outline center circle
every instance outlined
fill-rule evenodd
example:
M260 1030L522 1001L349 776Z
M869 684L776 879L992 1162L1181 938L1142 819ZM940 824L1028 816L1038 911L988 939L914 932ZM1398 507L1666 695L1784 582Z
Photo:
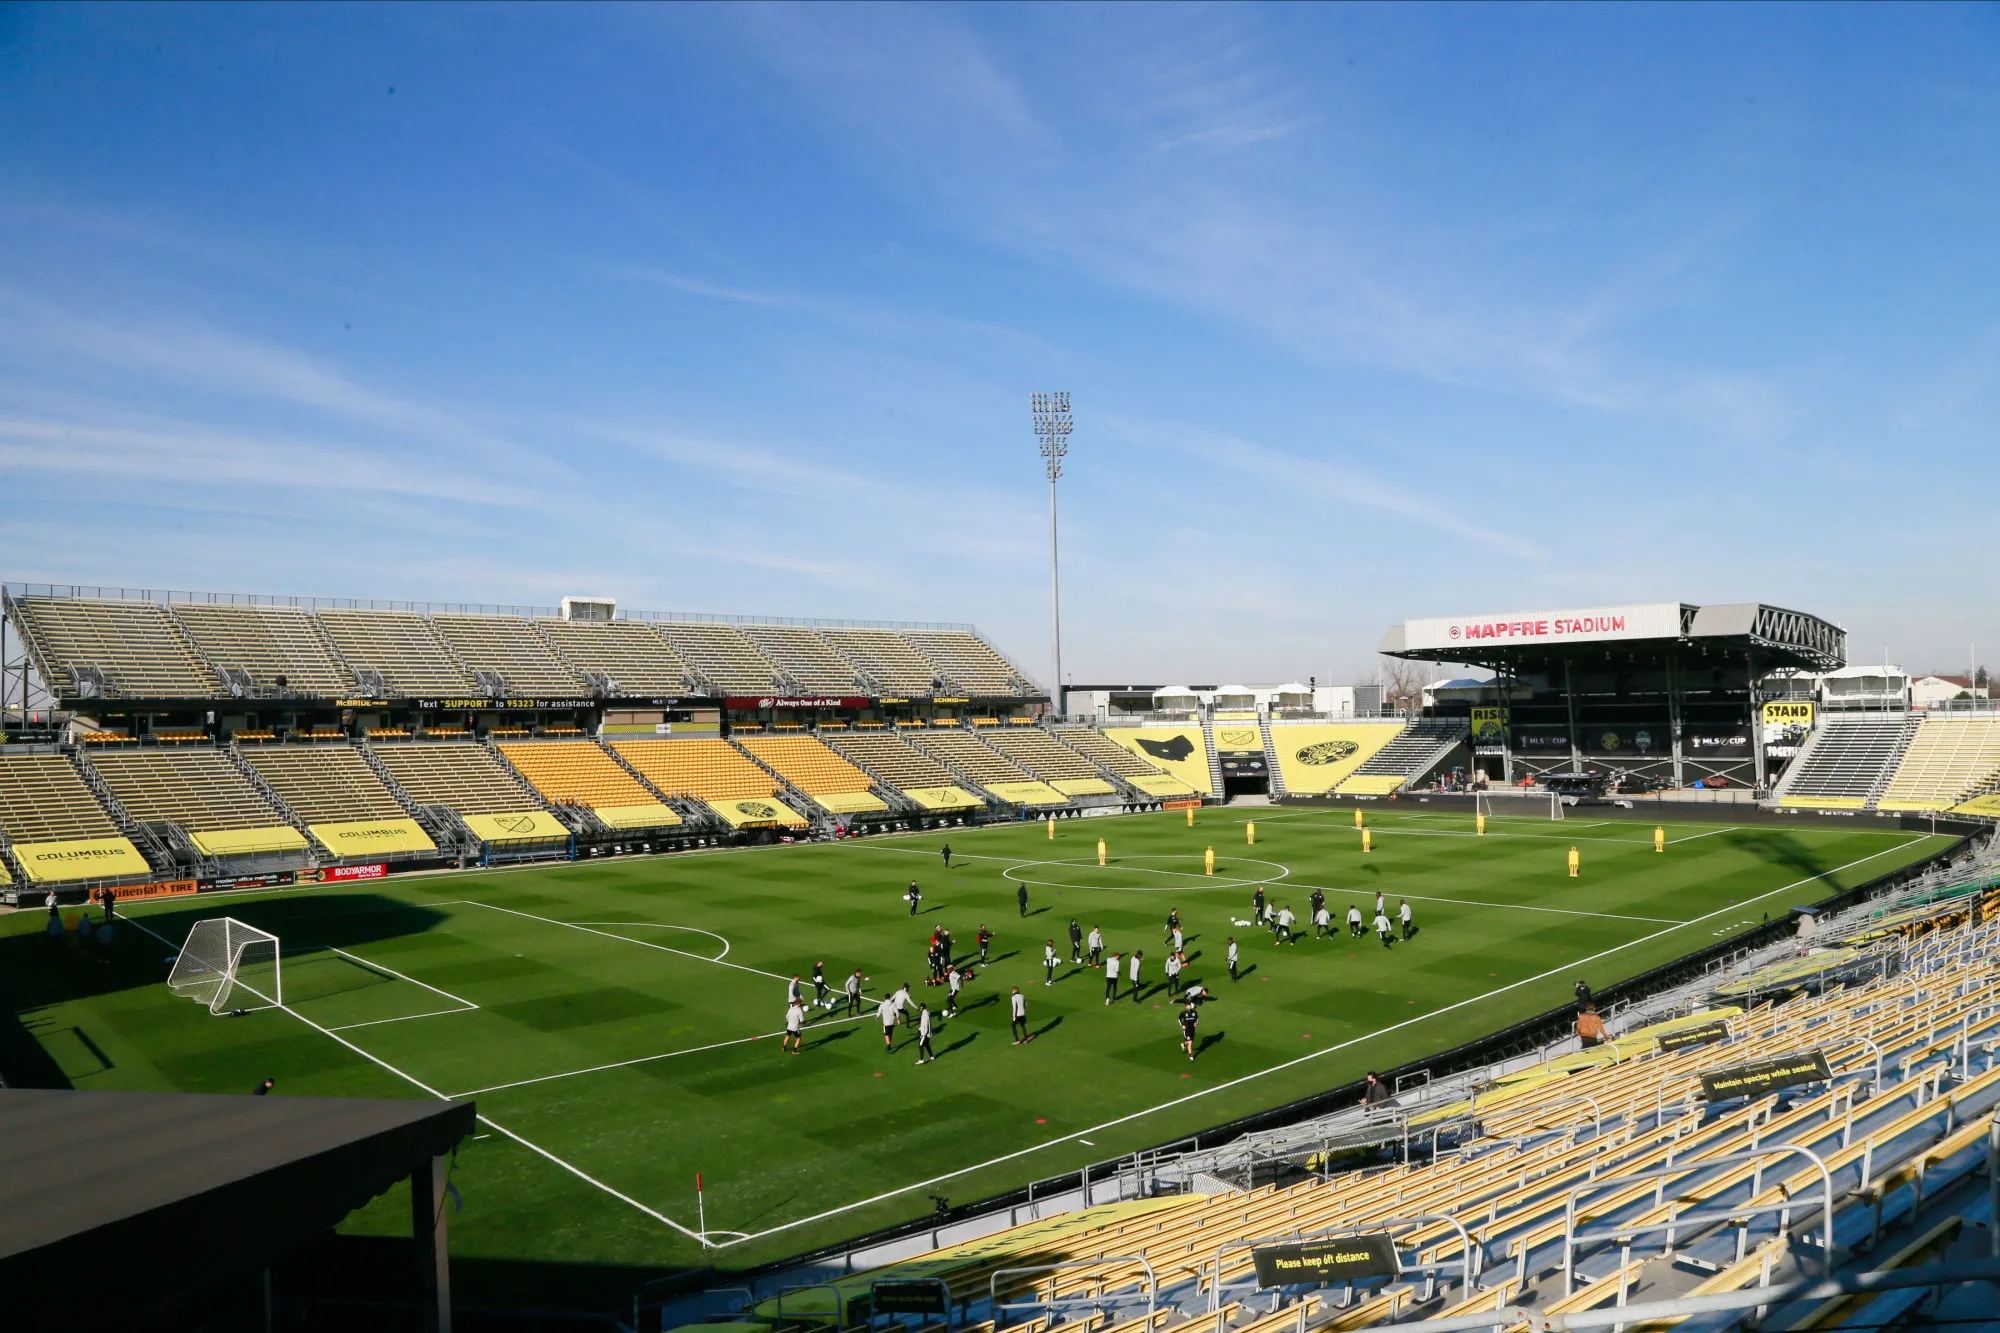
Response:
M1002 871L1003 878L1033 886L1131 892L1175 892L1252 887L1275 883L1289 876L1290 868L1273 862L1249 858L1218 858L1219 864L1235 867L1260 866L1274 873L1258 878L1219 873L1212 876L1203 872L1201 857L1188 854L1153 854L1115 857L1108 866L1098 866L1094 857L1067 858L1019 863ZM1102 883L1092 881L1122 872L1157 880L1153 883ZM1187 870L1138 864L1146 862L1164 862L1193 867Z

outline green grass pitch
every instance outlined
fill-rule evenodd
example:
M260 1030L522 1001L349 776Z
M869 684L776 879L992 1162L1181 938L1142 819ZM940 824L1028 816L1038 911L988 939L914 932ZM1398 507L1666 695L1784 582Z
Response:
M931 1192L965 1201L1176 1137L1471 1039L1566 1000L1577 976L1601 987L1943 848L1946 839L1880 829L1669 824L1666 854L1653 852L1651 822L1508 818L1474 837L1469 817L1403 809L1370 814L1375 850L1364 855L1349 811L1204 809L1190 829L1180 813L1060 822L1052 842L1040 823L815 845L424 876L282 893L133 904L109 963L51 946L38 910L0 919L0 985L55 1072L77 1087L245 1092L268 1074L282 1095L471 1096L485 1120L455 1167L465 1209L452 1220L457 1255L625 1265L743 1267L929 1212ZM833 984L859 966L874 996L905 980L937 1008L943 994L923 984L930 928L949 925L963 955L982 922L998 932L991 962L968 987L960 1016L939 1022L936 1062L919 1068L910 1028L886 1055L872 1009L853 1022L816 1015L800 1056L780 1052L785 980L823 958ZM224 913L276 932L284 940L286 1008L219 1019L165 989L166 957L196 919ZM1158 992L1104 1006L1102 973L1068 966L1067 921L1101 927L1115 950L1145 949L1145 983L1157 989L1167 909L1180 909L1195 977L1221 994L1202 1014L1200 1059L1181 1054L1173 1006ZM1420 931L1411 943L1311 939L1305 900L1317 884L1335 909L1410 898ZM1255 881L1298 912L1308 938L1282 948L1245 920ZM348 1225L400 1234L408 1213L385 1197ZM1010 1043L1006 996L1016 984L1028 995L1032 1043ZM706 1227L735 1243L703 1255L696 1242L695 1172L706 1179ZM1042 942L1054 936L1065 960L1052 987L1043 985ZM1232 986L1221 960L1233 933L1248 971ZM900 895L912 877L924 886L923 914L913 921ZM1017 916L1017 881L1030 883L1030 918ZM1582 849L1581 878L1564 870L1570 845Z

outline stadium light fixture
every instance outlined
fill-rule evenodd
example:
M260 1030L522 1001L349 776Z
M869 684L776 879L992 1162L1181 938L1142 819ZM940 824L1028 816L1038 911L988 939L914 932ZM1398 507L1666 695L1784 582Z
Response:
M1056 483L1061 476L1072 426L1069 394L1065 392L1049 393L1036 392L1031 395L1031 413L1050 488L1050 512L1053 670L1052 688L1058 712L1066 715L1066 697L1063 683L1060 638L1059 570Z

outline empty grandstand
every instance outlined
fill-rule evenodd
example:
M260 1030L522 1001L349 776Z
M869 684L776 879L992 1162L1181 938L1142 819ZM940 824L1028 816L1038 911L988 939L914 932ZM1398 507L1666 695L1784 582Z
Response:
M1096 763L1039 728L1009 729L986 732L984 739L1036 779L1047 783L1064 795L1075 797L1113 795L1117 790Z
M565 697L584 692L584 681L560 660L527 619L512 616L449 614L432 616L429 621L451 652L470 670L484 693L497 697L542 696Z
M1421 719L1408 724L1339 782L1337 790L1344 795L1381 795L1397 792L1445 762L1468 739L1468 725L1456 719ZM1279 728L1273 727L1270 734L1279 736Z
M170 609L204 657L219 671L224 691L248 697L314 696L333 699L347 692L347 678L342 667L319 636L311 617L297 607L219 602L175 603Z
M964 695L975 697L999 697L1032 693L1025 678L1004 658L974 634L961 630L911 630L903 636L935 666L939 676Z
M295 815L307 825L368 820L398 820L407 814L358 751L349 746L262 747L245 752L246 761Z
M1107 739L1103 732L1088 727L1064 727L1052 733L1058 740L1141 791L1153 796L1184 796L1192 793L1194 789L1138 755L1134 751Z
M1068 796L1040 780L1020 765L984 744L978 737L957 728L909 736L910 743L1004 801L1024 806L1049 807L1067 804Z
M696 798L734 827L764 825L803 826L807 821L784 801L778 791L782 784L725 740L695 738L682 740L640 740L615 742L611 748L652 786L667 795Z
M823 637L840 653L874 683L881 694L911 698L929 697L943 692L936 667L913 647L906 636L888 630L871 628L833 627L821 631Z
M690 689L690 670L677 651L643 621L589 621L544 617L534 623L565 661L606 695L676 695Z
M898 735L879 732L859 732L825 738L828 744L861 767L928 809L951 809L975 807L983 803L979 795L959 785L960 779L929 755L915 748Z
M1827 714L1804 748L1785 773L1774 796L1778 804L1829 809L1862 809L1884 788L1919 724L1917 716L1901 713L1864 713L1847 715Z
M453 656L429 620L412 612L326 609L314 617L350 671L349 688L360 694L375 694L378 685L383 696L413 697L469 694L477 690L472 676Z
M1931 811L1947 809L1970 796L2000 784L2000 714L1924 715L1875 807L1890 811Z
M885 810L887 804L872 792L874 784L870 776L817 738L806 736L752 736L739 742L744 750L826 810L838 814L854 814Z
M74 698L199 699L218 693L216 678L163 607L151 601L9 596L7 602L8 618L18 627L31 660L51 689Z
M740 627L742 635L775 664L794 690L806 695L851 696L872 693L851 663L835 652L824 639L809 629L794 625L745 623Z
M732 696L762 696L785 688L778 668L735 625L723 622L659 621L652 625L680 654L716 694Z
M12 845L116 837L120 831L67 759L57 755L0 756L0 832Z
M212 749L151 750L101 753L92 757L90 764L131 818L143 823L166 822L185 830L202 853L217 856L303 849L305 840L224 755Z
M483 745L460 742L372 747L376 760L416 805L444 805L462 815L500 814L539 809L542 803Z
M675 826L685 822L678 812L661 802L659 795L647 787L607 751L593 742L560 741L507 743L499 746L499 752L532 786L551 802L584 808L607 827L637 829Z

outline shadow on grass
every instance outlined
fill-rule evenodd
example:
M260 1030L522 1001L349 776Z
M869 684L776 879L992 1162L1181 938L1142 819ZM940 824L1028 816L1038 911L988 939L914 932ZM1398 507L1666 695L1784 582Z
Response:
M371 893L309 894L258 901L180 899L181 907L119 912L110 956L52 944L42 932L0 936L0 1079L13 1087L66 1088L73 1087L34 1030L35 1011L57 1004L165 983L176 946L200 920L227 915L277 935L286 954L310 947L354 947L431 930L450 919L444 912Z

